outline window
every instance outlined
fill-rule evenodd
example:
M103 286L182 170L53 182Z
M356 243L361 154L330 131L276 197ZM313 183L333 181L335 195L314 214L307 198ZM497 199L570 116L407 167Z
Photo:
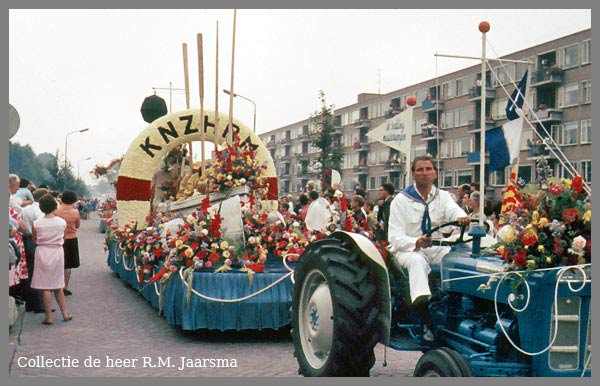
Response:
M533 169L531 165L520 165L519 168L518 173L518 177L523 179L525 182L527 184L531 183L532 179L532 175Z
M577 83L573 83L559 88L558 91L559 107L573 106L578 104L578 88L579 88Z
M447 140L440 143L440 157L443 158L450 158L452 157L452 153L453 141L451 140Z
M492 119L497 120L504 119L506 118L506 114L505 110L508 100L508 98L504 99L497 100L492 103L491 110Z
M581 43L581 64L586 64L591 63L591 40L587 40Z
M582 104L587 103L591 103L591 80L589 80L581 82L581 102Z
M464 126L468 125L470 121L474 120L474 111L472 107L467 107L469 108L465 108L456 110L455 117L455 122L456 126Z
M440 186L444 188L448 188L453 187L453 179L454 171L452 170L448 170L444 171L441 171L440 176Z
M416 91L415 96L417 102L417 106L420 106L423 101L425 100L428 93L427 89L421 89Z
M581 175L581 176L585 182L590 183L592 182L592 176L591 169L592 165L591 160L585 160L580 162L580 166L579 171Z
M490 184L493 186L505 186L507 183L507 168L501 168L503 169L495 170L490 176Z
M506 85L511 83L511 79L517 81L515 78L515 70L514 63L507 63L503 66L500 66L494 69L496 75L494 78L494 86Z
M468 138L455 139L454 142L454 156L457 157L462 157L467 156L468 153L472 151L473 141L473 137Z
M442 112L440 121L442 129L451 128L455 127L455 110L449 110L449 111Z
M585 119L587 120L582 120L580 123L580 143L591 143L591 119Z
M421 125L422 127L422 125L427 123L427 118L419 118L414 120L414 133L412 133L416 135L422 133Z
M368 189L371 190L377 189L376 188L376 177L370 177L369 180L369 185Z
M380 186L387 182L387 176L381 176L380 178L380 182L379 186Z
M346 169L350 169L358 165L358 156L357 152L352 154L348 154L344 155L343 162L343 168Z
M522 63L514 63L515 68L514 73L514 80L516 81L520 81L528 67L528 64ZM534 61L532 57L528 59L524 59L527 60Z
M520 149L521 151L526 150L524 151L529 150L529 147L528 142L530 142L534 140L534 135L532 130L530 129L526 129L524 128L522 132L520 143Z
M471 169L462 169L457 171L457 179L456 184L459 186L463 184L469 184L474 181L473 180L473 170Z
M455 97L456 95L456 82L455 80L442 84L442 93L443 99L450 99Z
M578 44L575 44L570 46L564 47L559 50L559 65L565 69L574 67L578 65L578 55L579 51Z
M578 124L577 120L572 122L567 122L562 125L561 135L560 138L561 140L560 145L570 145L577 144L578 142L577 134L578 130Z
M456 83L457 83L456 90L456 96L461 96L469 94L470 89L476 84L476 74L474 74L461 78L459 78Z
M426 145L424 144L422 145L420 145L414 146L412 150L413 154L412 159L413 159L418 156L425 155L427 154Z
M354 110L356 111L351 112L350 121L350 123L358 122L359 120L359 110Z
M394 177L392 180L392 182L394 186L395 189L398 190L403 189L404 187L402 183L402 181L400 177Z

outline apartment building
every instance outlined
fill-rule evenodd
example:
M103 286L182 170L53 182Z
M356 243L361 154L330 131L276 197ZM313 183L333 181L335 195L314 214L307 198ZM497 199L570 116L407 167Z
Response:
M368 132L405 109L407 96L414 96L418 102L413 111L414 126L410 159L418 155L429 154L437 160L439 169L437 185L447 190L456 192L459 185L479 181L480 112L481 106L481 65L470 67L385 94L359 94L356 103L335 110L334 146L343 146L344 156L340 172L342 176L342 190L351 193L358 182L374 199L380 184L390 181L400 190L404 187L406 174L410 177L410 165L406 165L406 157L398 151L368 137ZM521 143L519 174L527 183L536 179L535 160L544 155L558 176L569 176L557 158L541 140L552 138L586 181L591 184L591 115L591 28L579 32L507 55L501 58L527 61L533 64L505 63L491 62L493 69L486 72L485 119L486 130L506 123L505 108L509 95L514 89L510 79L518 83L528 67L530 71L530 84L525 106L531 106L526 116L536 128L539 135L525 123ZM309 167L311 161L317 159L319 150L310 143L316 135L309 118L259 135L275 160L279 184L279 192L292 193L303 191L307 180L321 180ZM485 175L487 198L500 199L510 172L508 168Z

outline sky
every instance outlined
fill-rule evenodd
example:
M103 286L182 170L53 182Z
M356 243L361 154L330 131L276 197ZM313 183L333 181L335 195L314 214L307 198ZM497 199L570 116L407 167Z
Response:
M199 108L199 87L197 33L203 37L204 109L214 109L217 23L219 40L219 90L230 89L233 34L233 10L11 10L9 16L9 101L20 114L20 129L11 141L30 145L36 153L57 151L63 160L66 133L86 128L90 131L69 135L67 157L87 183L97 182L89 172L95 164L105 165L124 154L135 137L149 125L141 117L140 108L145 98L156 91L174 111L186 109L185 91L173 90L170 97L168 88L184 89L182 44L187 43L191 108ZM477 64L471 60L433 57L435 53L471 56L481 56L481 34L477 28L481 21L488 21L492 28L487 34L487 56L498 57L591 27L591 10L524 9L520 10L399 10L257 10L237 10L233 91L250 99L256 103L256 132L260 134L307 118L320 107L318 92L324 90L328 103L340 108L355 103L360 92L386 93ZM234 116L252 128L253 104L240 98L234 98ZM219 112L229 112L229 96L219 91Z

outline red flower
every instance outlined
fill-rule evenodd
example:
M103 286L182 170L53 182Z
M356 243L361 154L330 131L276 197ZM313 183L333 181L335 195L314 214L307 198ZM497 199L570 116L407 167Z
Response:
M212 263L216 263L220 258L220 257L217 253L213 252L214 253L211 253L209 257L209 261Z
M524 250L521 250L514 256L513 261L514 265L521 268L527 267L527 265L526 254Z
M575 176L572 181L571 186L572 190L578 193L582 191L583 189L583 181L581 176Z
M205 259L208 254L206 251L200 251L196 253L196 257L197 256L201 259Z
M256 263L251 263L253 264L248 264L247 267L253 271L258 273L264 271L264 265Z
M551 194L556 195L560 194L563 190L562 186L559 184L552 184L549 189L549 190Z
M150 283L158 281L168 270L166 267L164 267L148 280Z
M573 223L577 221L579 217L579 213L576 209L572 208L568 208L563 211L562 218L565 222L569 224Z
M163 252L163 250L161 249L155 249L153 253L156 258L160 258L162 256Z

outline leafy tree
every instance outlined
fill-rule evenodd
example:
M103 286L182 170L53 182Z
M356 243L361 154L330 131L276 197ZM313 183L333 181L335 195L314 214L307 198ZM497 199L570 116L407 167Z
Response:
M29 145L22 146L18 143L10 143L9 152L9 173L14 173L22 177L26 177L35 184L39 186L43 184L47 185L49 189L61 191L68 189L72 190L77 194L81 196L88 196L88 190L83 180L74 176L71 163L65 165L59 162L59 156L58 149L54 154L46 153L42 153L38 157Z
M335 126L334 124L333 105L327 105L324 92L320 89L319 94L319 99L321 103L321 110L314 113L310 118L313 127L317 134L316 138L311 142L314 146L320 149L320 153L317 159L311 163L311 169L319 176L323 171L329 168L339 170L340 168L343 156L343 151L341 146L335 146L334 139Z

